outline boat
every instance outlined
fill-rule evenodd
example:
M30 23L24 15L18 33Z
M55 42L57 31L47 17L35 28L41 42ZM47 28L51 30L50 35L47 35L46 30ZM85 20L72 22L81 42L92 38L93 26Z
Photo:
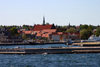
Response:
M74 42L70 39L69 38L65 44L68 45L70 45Z
M92 35L87 39L89 40L81 40L81 42L100 42L100 35L98 38L96 35Z
M43 53L41 53L45 55L49 53L45 52Z

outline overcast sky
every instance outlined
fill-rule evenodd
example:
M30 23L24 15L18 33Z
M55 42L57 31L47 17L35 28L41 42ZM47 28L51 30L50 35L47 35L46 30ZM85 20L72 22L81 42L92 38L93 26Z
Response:
M46 20L46 22L48 22L52 24L53 23L59 25L68 25L70 21L71 26L72 25L89 24L95 25L99 25L100 23L100 0L0 0L0 25L21 25L25 24L30 25L38 24L42 24L43 16L45 16Z

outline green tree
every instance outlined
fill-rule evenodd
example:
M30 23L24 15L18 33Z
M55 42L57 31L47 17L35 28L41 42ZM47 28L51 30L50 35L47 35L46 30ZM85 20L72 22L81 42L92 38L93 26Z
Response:
M22 38L24 39L28 39L27 38L26 34L22 34Z
M100 28L99 26L96 30L96 31L95 35L98 36L100 35Z
M4 26L0 25L0 28L4 28Z
M88 29L83 29L80 31L80 35L81 39L87 39L92 35L92 31Z
M28 25L24 25L22 26L23 28L28 30L29 29Z
M72 26L69 30L68 28L66 32L69 33L74 33L78 31L74 28Z
M32 29L33 27L34 26L27 25L23 25L22 28L28 30Z
M91 25L89 25L88 28L89 30L93 30L95 28Z
M87 29L88 27L88 25L84 24L86 25L80 25L80 29Z
M18 35L18 31L16 27L13 27L9 29L10 32L13 36Z
M66 30L66 26L56 26L57 32L65 32Z

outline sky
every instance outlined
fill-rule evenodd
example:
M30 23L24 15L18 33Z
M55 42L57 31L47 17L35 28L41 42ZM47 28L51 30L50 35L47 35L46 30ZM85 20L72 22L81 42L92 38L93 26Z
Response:
M0 25L23 25L23 24L27 25L42 24L43 18L44 15L45 17L46 22L52 24L54 23L56 25L68 25L70 23L72 25L88 24L88 25L92 24L90 25L99 25L100 23L100 0L0 0Z

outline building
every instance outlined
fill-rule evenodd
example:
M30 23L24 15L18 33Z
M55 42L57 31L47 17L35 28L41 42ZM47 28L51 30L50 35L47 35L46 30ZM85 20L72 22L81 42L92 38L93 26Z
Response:
M91 35L88 39L88 40L95 41L100 41L100 36L98 37L95 35Z
M39 31L41 32L37 32L36 36L39 37L43 37L49 39L51 34L57 31L55 30L57 29L45 29L43 30Z
M51 39L54 41L61 41L65 42L66 41L69 39L74 40L79 40L80 38L80 34L78 33L65 33L61 32L57 32L52 34L51 35Z
M50 37L50 33L51 34L55 32L56 32L56 30L54 24L45 24L45 17L43 17L43 24L39 25L40 24L34 25L33 29L33 33L36 34L36 38L45 38L50 39L49 35Z
M0 29L0 44L16 44L24 42L23 41L23 40L20 36L16 37L18 36L12 36L10 32L6 29Z
M54 24L45 24L45 17L43 17L43 24L39 25L41 24L34 25L33 30L35 32L41 31L45 29L55 29L55 28Z
M55 29L55 26L52 24L48 24L44 25L34 25L33 31L40 31L46 29Z

